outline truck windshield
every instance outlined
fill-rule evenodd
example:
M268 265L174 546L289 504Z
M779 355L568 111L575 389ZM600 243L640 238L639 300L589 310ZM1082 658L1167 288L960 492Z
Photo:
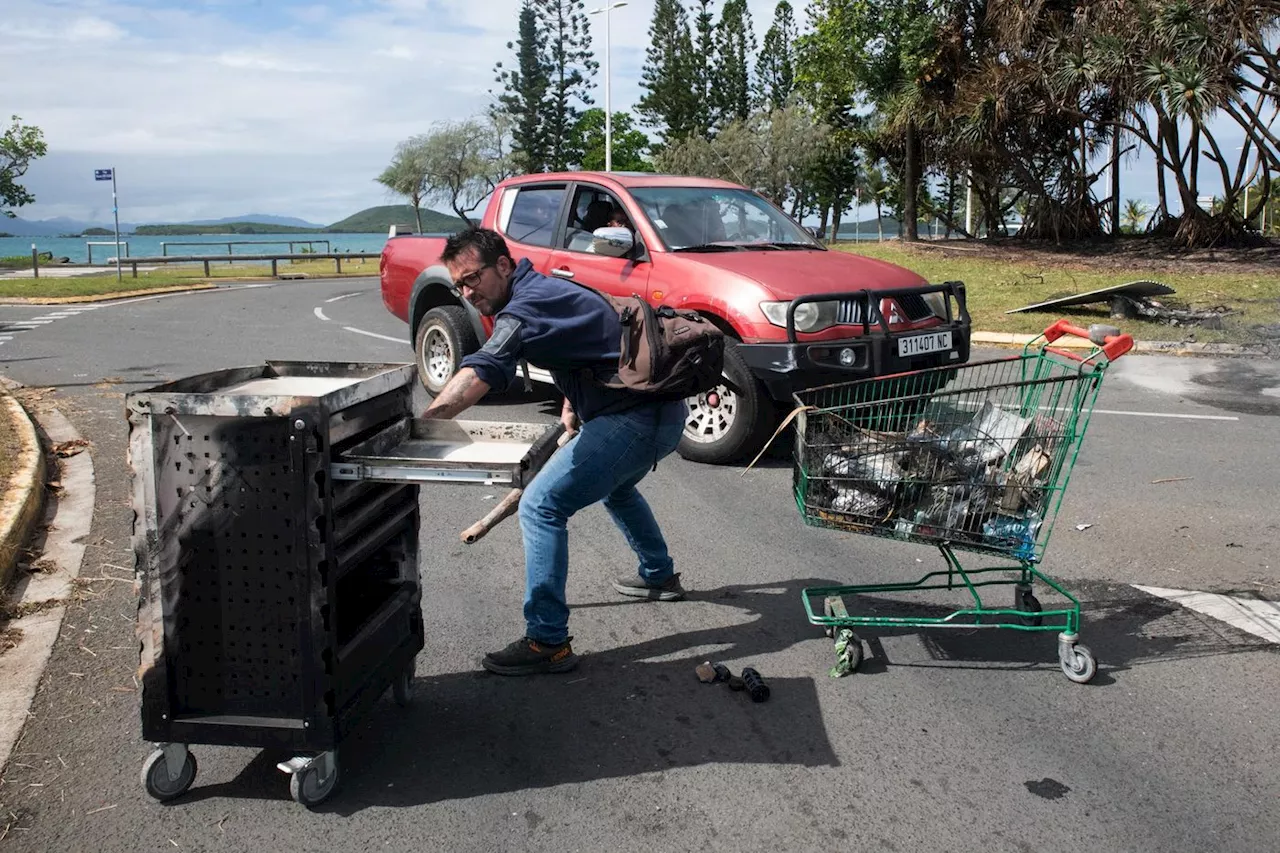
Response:
M748 190L705 187L644 187L631 189L632 196L643 209L669 249L673 251L710 251L723 246L725 250L797 248L822 250L822 246L792 220L759 195Z

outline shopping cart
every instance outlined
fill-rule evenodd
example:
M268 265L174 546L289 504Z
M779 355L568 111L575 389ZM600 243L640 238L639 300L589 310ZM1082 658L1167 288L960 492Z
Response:
M797 393L794 495L806 524L937 546L947 567L914 581L803 589L803 601L810 623L823 626L836 641L835 677L853 672L861 660L861 643L853 628L1009 628L1025 631L1059 631L1059 662L1068 679L1084 684L1094 677L1097 663L1089 649L1078 642L1081 609L1077 598L1038 569L1108 365L1133 347L1132 338L1114 327L1095 325L1086 331L1061 320L1025 347L1021 355L828 386ZM973 604L939 616L849 613L843 595L967 589ZM956 552L969 552L1016 561L1016 566L965 568ZM995 608L982 600L980 586L1013 586L1013 605ZM1045 611L1033 592L1036 582L1050 587L1070 602ZM1094 346L1080 353L1049 345L1066 335L1088 339Z

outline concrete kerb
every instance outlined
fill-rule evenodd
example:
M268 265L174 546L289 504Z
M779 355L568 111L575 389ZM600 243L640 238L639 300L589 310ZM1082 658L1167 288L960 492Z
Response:
M12 423L21 447L12 483L0 496L0 589L6 589L13 575L20 555L42 513L46 470L45 455L33 422L25 409L11 394L14 383L0 376L0 417L8 418Z
M1172 341L1135 341L1133 352L1140 353L1191 356L1238 356L1257 355L1267 352L1266 347L1261 345L1252 346L1220 343L1203 343ZM1013 347L1022 347L1036 339L1039 335L974 331L971 335L971 343ZM1054 342L1053 346L1063 348L1090 349L1094 346L1091 342L1069 337Z

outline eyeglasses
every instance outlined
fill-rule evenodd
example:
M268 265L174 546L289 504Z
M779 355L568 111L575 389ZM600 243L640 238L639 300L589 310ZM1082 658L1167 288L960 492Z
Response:
M494 264L485 264L485 265L455 280L455 284L460 288L464 288L473 290L479 282L484 271L495 266Z

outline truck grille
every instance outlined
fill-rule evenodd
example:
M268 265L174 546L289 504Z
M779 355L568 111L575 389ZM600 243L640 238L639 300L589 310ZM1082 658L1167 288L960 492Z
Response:
M908 320L916 322L932 317L933 313L923 296L916 294L908 294L895 297L901 311ZM843 300L838 303L836 322L842 325L861 324L863 320L864 301L860 300Z

